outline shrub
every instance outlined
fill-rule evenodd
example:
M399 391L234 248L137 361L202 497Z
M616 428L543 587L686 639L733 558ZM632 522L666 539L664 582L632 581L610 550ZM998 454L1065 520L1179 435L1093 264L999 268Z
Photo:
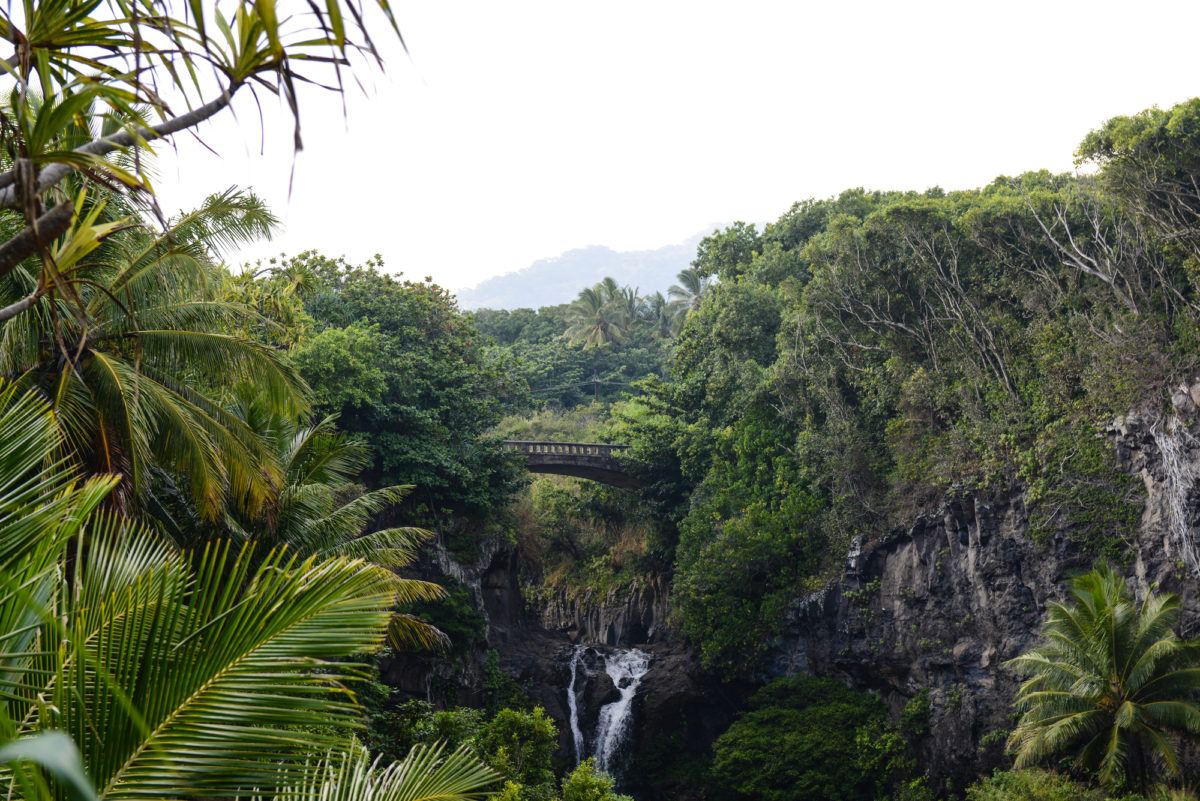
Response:
M799 798L809 801L874 801L911 768L903 739L886 727L886 710L879 698L852 690L835 681L808 677L794 677L772 681L752 697L749 710L715 742L712 772L716 784L736 797L758 801L788 801Z
M631 797L614 792L614 779L596 768L593 759L588 758L563 780L561 797L563 801L632 801Z
M967 789L967 801L1107 801L1104 793L1052 772L1040 770L1014 770L1010 771L998 771Z
M506 778L529 788L554 783L552 760L558 746L558 733L554 724L541 707L536 707L530 712L508 709L501 710L491 721L484 725L476 740L477 747L487 762Z

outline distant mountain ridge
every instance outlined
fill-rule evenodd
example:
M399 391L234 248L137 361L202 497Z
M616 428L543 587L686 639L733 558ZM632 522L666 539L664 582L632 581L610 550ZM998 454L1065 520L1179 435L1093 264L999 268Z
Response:
M721 225L713 225L681 242L650 250L619 252L605 246L591 246L568 251L556 257L538 260L525 269L488 279L474 287L456 292L461 308L469 310L484 308L502 309L535 308L566 303L574 299L582 289L610 276L619 284L637 287L643 294L664 293L675 283L677 274L691 264L700 241Z

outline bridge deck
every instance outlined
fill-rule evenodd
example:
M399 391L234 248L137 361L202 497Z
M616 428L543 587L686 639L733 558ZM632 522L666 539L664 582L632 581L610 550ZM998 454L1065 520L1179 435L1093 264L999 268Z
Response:
M529 472L565 475L588 479L620 487L630 488L640 486L640 482L630 476L616 455L625 450L629 446L600 443L579 443L540 441L512 441L504 441L505 446L524 454Z

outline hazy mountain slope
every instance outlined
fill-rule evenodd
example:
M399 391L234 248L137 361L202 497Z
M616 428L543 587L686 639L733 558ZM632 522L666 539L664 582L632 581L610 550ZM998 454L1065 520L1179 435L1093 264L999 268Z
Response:
M645 294L667 290L676 280L677 273L688 266L694 257L700 240L718 226L711 226L682 242L651 250L618 252L604 246L592 246L568 251L556 257L537 261L527 268L486 280L474 288L458 290L457 296L463 309L489 308L502 309L532 308L563 303L573 300L581 289L610 276L619 284L637 287Z

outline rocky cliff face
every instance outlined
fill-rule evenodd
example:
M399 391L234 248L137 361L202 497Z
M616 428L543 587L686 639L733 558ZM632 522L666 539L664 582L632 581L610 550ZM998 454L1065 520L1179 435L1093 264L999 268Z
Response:
M627 585L614 587L602 594L589 590L577 595L555 592L539 602L536 613L543 628L563 633L577 642L615 646L624 646L668 642L675 638L669 623L669 582L662 576L651 576L636 580Z
M570 720L571 663L578 645L584 646L576 682L577 722L583 733L585 754L594 755L601 708L619 698L619 691L605 669L605 662L616 650L636 647L650 655L650 665L634 697L628 742L622 750L623 786L645 801L657 798L685 798L674 790L687 779L688 766L703 757L712 741L731 723L748 689L721 684L701 671L698 658L669 625L669 583L653 576L601 594L552 594L530 602L522 591L520 564L513 548L490 543L469 563L454 559L440 542L435 542L420 573L432 579L451 578L465 585L487 625L486 639L453 660L402 655L384 665L385 680L412 696L476 705L483 703L484 660L488 650L496 651L500 669L519 682L556 722L560 733L560 758L564 766L573 764L576 756Z
M919 695L930 701L929 727L920 747L924 763L938 785L959 786L1003 761L1003 742L1013 723L1011 702L1018 680L1003 664L1035 643L1047 603L1063 596L1067 580L1092 566L1094 559L1065 532L1046 541L1034 542L1020 492L991 497L964 494L945 500L940 509L872 542L859 542L850 551L841 581L797 603L771 669L777 675L806 672L841 678L856 687L878 691L896 712ZM1143 478L1147 498L1140 526L1135 532L1113 531L1112 536L1129 537L1130 560L1122 566L1139 594L1155 588L1179 593L1184 600L1186 630L1200 621L1200 584L1189 564L1200 513L1200 446L1185 419L1132 416L1115 425L1111 433L1123 468Z
M805 672L840 678L853 686L878 692L897 714L914 698L929 699L928 729L918 748L936 786L961 786L1003 760L1003 742L1013 723L1011 700L1018 680L1002 665L1035 642L1047 602L1062 597L1068 578L1091 567L1095 559L1066 533L1034 542L1020 491L991 496L958 493L907 527L855 543L840 579L822 591L796 601L784 635L777 643L767 677ZM729 725L752 687L720 683L701 671L697 657L670 627L669 584L652 579L602 595L552 596L528 605L522 596L517 559L512 549L492 546L473 565L461 566L440 550L433 558L439 572L465 582L488 621L487 647L497 650L502 668L523 683L559 723L563 761L573 757L567 691L576 643L594 646L578 698L580 726L592 731L600 708L614 698L615 689L597 660L611 648L637 646L651 655L651 666L635 698L630 761L624 784L642 799L678 798L712 741ZM1129 539L1129 560L1123 566L1139 593L1156 587L1183 595L1186 630L1200 622L1200 587L1194 541L1200 517L1200 443L1188 422L1200 415L1189 392L1184 392L1172 417L1129 416L1110 431L1121 465L1145 483L1147 501L1138 531L1111 533ZM465 688L478 680L481 649L454 674Z

